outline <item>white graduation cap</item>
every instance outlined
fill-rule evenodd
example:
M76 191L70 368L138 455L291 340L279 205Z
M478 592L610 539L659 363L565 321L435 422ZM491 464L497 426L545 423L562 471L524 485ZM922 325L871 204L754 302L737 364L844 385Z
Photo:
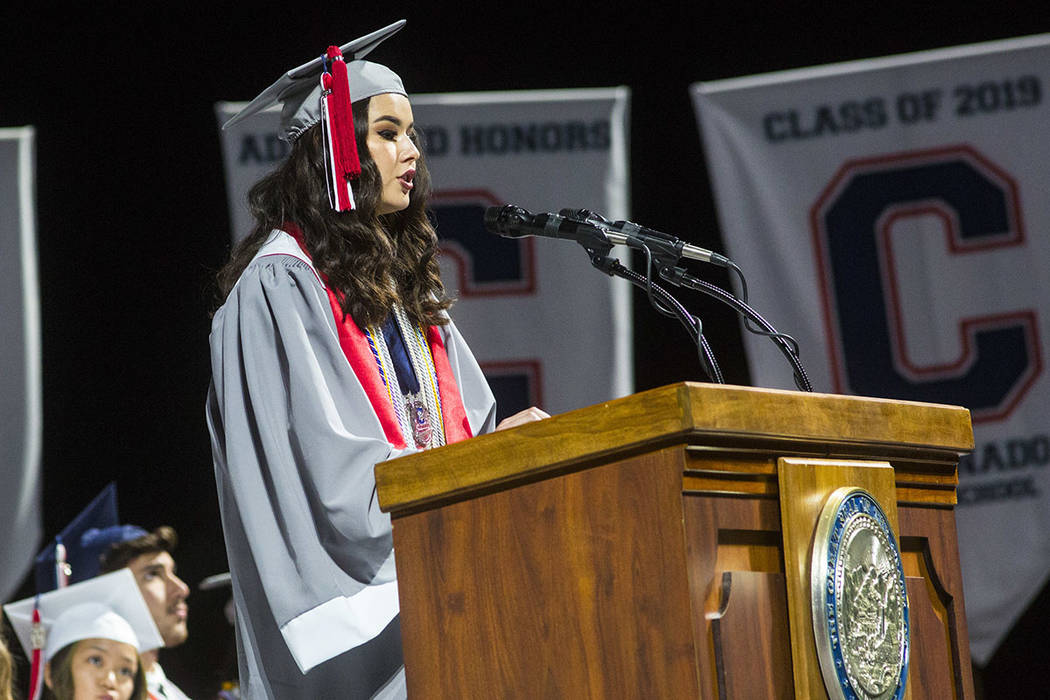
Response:
M318 57L296 68L289 70L223 125L225 129L277 103L282 103L279 138L291 143L308 128L321 120L320 100L322 92L319 77L326 69L326 54ZM407 23L403 19L342 45L339 49L348 62L349 91L352 102L385 93L407 94L399 76L387 67L377 63L360 60L385 40L397 32Z
M164 643L130 570L125 568L120 570L30 598L8 604L3 607L28 658L32 658L34 649L43 649L43 661L48 661L55 653L71 643L86 639L99 638L130 644L140 652L162 647ZM34 607L38 608L44 640L34 639Z

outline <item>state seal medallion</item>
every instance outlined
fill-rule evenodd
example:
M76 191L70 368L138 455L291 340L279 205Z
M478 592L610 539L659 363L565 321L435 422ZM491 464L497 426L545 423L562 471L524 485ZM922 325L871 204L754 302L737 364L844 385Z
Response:
M908 603L901 557L891 525L875 498L864 489L845 487L835 491L824 505L817 524L811 560L811 605L815 638L823 680L830 697L846 700L901 700L906 686L909 651Z

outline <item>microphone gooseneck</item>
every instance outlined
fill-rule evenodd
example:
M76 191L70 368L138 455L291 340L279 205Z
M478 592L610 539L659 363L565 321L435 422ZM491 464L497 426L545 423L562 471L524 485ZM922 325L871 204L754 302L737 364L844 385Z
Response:
M675 285L698 291L729 305L744 319L744 329L768 337L784 355L792 366L795 383L800 390L813 391L812 386L799 358L798 343L790 336L779 332L747 303L747 283L739 267L728 258L713 251L686 243L675 236L628 221L611 221L588 209L562 209L558 214L548 213L533 214L527 210L513 205L486 208L484 219L485 229L502 236L516 238L534 236L575 240L585 248L593 266L607 274L621 277L646 290L650 302L660 314L678 318L696 344L702 369L713 382L724 383L720 368L703 333L701 320L691 314L669 292L653 282L654 274ZM678 263L684 258L726 267L739 276L742 297L688 274ZM647 275L639 275L608 256L613 245L625 245L645 254Z

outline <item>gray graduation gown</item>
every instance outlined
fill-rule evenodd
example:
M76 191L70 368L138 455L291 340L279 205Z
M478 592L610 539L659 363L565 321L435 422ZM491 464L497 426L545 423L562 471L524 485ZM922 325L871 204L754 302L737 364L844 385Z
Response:
M311 263L288 233L275 231L246 269L213 320L210 340L213 377L206 409L237 618L237 638L242 695L249 698L369 698L382 688L382 697L403 695L404 689L396 582L390 518L378 509L373 465L408 452L389 445L371 404L342 350L326 290ZM495 419L495 401L477 363L453 323L440 330L473 435L493 430Z

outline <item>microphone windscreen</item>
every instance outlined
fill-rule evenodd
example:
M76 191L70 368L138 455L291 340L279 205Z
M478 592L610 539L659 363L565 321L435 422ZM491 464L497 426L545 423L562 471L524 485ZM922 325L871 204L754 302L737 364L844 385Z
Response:
M500 207L489 207L485 209L484 220L485 228L490 232L505 236L518 237L529 234L526 228L534 218L532 214L523 208L512 205L507 205Z
M491 233L502 233L499 227L500 225L500 213L503 207L490 206L485 209L484 216L484 227Z

